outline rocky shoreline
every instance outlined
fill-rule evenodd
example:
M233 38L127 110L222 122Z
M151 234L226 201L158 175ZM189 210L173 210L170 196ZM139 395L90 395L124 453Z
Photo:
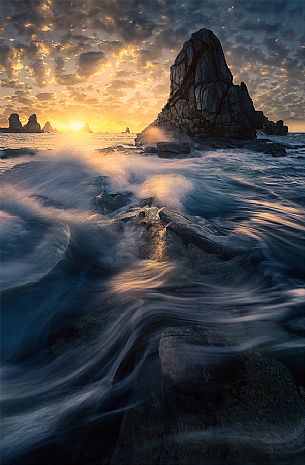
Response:
M82 458L82 462L110 465L253 465L259 463L277 465L286 455L291 461L304 447L305 415L305 382L302 376L301 362L293 360L283 351L273 352L255 340L261 332L273 334L279 330L278 321L270 319L247 320L231 306L217 319L217 306L207 286L205 290L211 311L202 322L198 311L188 317L187 310L180 319L160 309L146 313L149 338L143 332L137 336L137 329L132 326L134 342L114 370L111 380L111 394L100 419L91 421L86 432L86 446ZM183 308L185 295L191 295L200 302L206 296L200 288L200 277L207 276L216 281L220 295L227 282L232 284L238 275L243 275L256 266L257 255L252 257L248 252L254 245L249 239L228 228L220 231L207 219L182 213L167 207L152 197L139 198L131 192L113 190L107 176L100 176L93 181L96 193L91 203L90 214L101 214L100 218L115 234L128 236L128 231L136 231L139 266L149 263L158 264L173 263L181 275L178 287L169 280L163 292L169 298L173 296ZM85 438L82 429L71 432L71 441L63 440L60 432L52 445L59 457L69 457L70 463L79 464L77 445ZM61 353L62 345L71 343L66 333L74 335L78 351L81 338L90 338L82 326L77 330L77 319L67 331L60 329L63 335L50 348L51 353ZM193 157L193 144L181 146L182 153L164 143L153 148L168 153L170 147L174 156L185 156L186 150ZM34 195L33 199L48 208L63 209L62 205L44 195ZM207 139L207 148L222 149L224 144L243 144L251 142ZM41 464L41 458L38 451L38 458L27 457L22 463ZM113 152L128 150L121 146L103 151L111 157ZM75 453L71 456L71 442L75 446ZM269 286L267 279L262 286ZM109 402L111 413L108 417Z
M158 339L149 359L143 364L136 377L131 397L135 401L145 393L146 403L128 411L120 418L120 428L116 429L117 439L109 455L110 465L124 465L128 463L135 465L183 465L214 464L239 465L258 463L276 464L279 456L302 449L305 424L305 403L304 390L297 385L293 375L281 360L251 348L247 350L243 347L253 330L246 322L228 326L224 324L212 330L196 322L165 328ZM198 272L213 275L219 268L219 264L242 257L248 251L248 245L236 241L233 234L226 236L215 235L208 225L200 224L194 219L167 208L151 207L152 199L142 199L143 206L130 207L131 193L107 193L104 189L93 209L110 215L115 226L120 230L131 226L142 229L140 250L141 258L160 261L175 260ZM127 355L126 360L116 373L114 387L119 386L122 378L141 357L141 347L136 353ZM109 196L118 201L109 207Z

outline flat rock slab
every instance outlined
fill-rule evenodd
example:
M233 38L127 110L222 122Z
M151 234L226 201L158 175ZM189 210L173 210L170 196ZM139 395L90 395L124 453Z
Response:
M245 253L245 248L234 244L233 245L231 240L229 246L226 239L222 236L215 236L196 223L193 222L188 218L174 211L164 207L159 210L159 216L162 222L166 224L168 229L174 232L186 242L194 245L208 253L213 253L224 259L231 259L240 254Z

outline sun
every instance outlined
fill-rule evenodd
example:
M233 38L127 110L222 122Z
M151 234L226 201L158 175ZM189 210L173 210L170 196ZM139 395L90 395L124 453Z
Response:
M68 123L67 128L70 130L75 131L79 131L84 128L84 124L86 124L82 121L72 121Z

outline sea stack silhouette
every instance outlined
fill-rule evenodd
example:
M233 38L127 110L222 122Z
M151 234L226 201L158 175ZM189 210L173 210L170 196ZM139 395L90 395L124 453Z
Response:
M276 123L269 121L261 111L256 111L245 83L238 85L233 84L233 76L227 65L220 41L210 29L202 29L192 34L190 39L184 43L183 47L170 69L170 95L168 101L155 121L148 126L136 139L136 143L145 143L152 128L160 129L164 133L179 139L182 135L201 138L214 137L245 139L252 139L256 137L256 130L261 129L271 134L282 135L288 133L288 129L281 120Z
M23 130L24 128L24 132L32 133L36 133L43 132L39 123L38 123L36 114L33 114L29 117L28 122L28 123L24 125Z
M14 113L9 116L9 130L12 132L23 132L23 130L22 123L20 122L19 115L16 113Z
M58 133L58 131L55 127L54 129L51 123L49 122L51 121L47 121L44 126L43 125L42 131L46 133Z
M84 132L89 133L93 133L93 131L90 127L88 123L86 122L84 127L83 130Z
M38 123L36 114L32 114L29 118L27 123L26 123L23 127L21 122L20 121L19 114L15 113L13 113L9 116L8 120L9 124L8 128L0 128L0 132L5 133L42 133L43 131L41 128L40 124Z

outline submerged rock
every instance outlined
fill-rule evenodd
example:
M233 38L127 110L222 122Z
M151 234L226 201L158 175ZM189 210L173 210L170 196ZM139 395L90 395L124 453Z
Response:
M239 352L238 339L227 335L231 332L191 325L179 327L169 327L162 332L159 345L159 363L155 357L146 362L145 373L139 373L134 387L150 397L143 405L131 409L125 413L111 464L186 465L210 464L237 465L260 463L276 464L284 450L297 451L303 442L305 409L304 402L289 371L280 363L265 355L253 351ZM245 333L240 325L235 326L234 334Z
M128 192L124 193L109 193L105 191L95 197L95 209L104 214L108 214L129 204L131 201L132 194Z
M203 139L195 138L194 139L196 143L195 148L202 151L204 150L225 149L242 149L269 154L275 157L282 157L286 156L286 148L294 148L291 146L287 145L269 140L270 139L257 139L243 140L232 138L209 138L211 137Z
M10 148L6 149L0 150L0 158L3 159L10 158L14 158L24 156L32 156L36 154L38 150L29 148L24 147L26 148L8 149Z
M238 243L233 235L225 236L221 236L214 234L212 230L201 221L201 223L195 221L174 211L164 207L160 209L155 206L150 206L153 200L151 198L141 200L142 208L138 207L139 203L127 212L121 212L113 221L118 224L130 224L138 227L140 226L142 230L139 240L140 257L147 259L154 259L158 261L165 261L170 259L177 260L185 260L193 266L204 267L207 272L210 264L220 260L229 260L244 253L248 250L246 242L242 244L239 238ZM213 256L209 258L209 264L205 262L207 259L206 254Z
M64 208L63 204L56 200L55 200L43 195L34 194L30 196L30 197L36 200L40 203L45 207L50 207L60 209L64 209Z
M159 158L172 158L178 155L182 155L189 154L192 152L193 148L193 144L187 142L183 143L167 142L159 142L155 145L157 145L158 154Z
M24 127L24 132L33 133L40 133L42 132L40 124L38 123L36 114L33 114L29 117L28 122Z
M127 149L124 146L120 145L114 145L112 146L106 147L99 149L95 149L96 152L107 154L112 153L118 151L124 151Z
M161 140L182 140L188 137L232 137L240 139L250 139L256 137L256 129L261 129L265 126L280 127L282 122L275 123L269 122L262 112L257 112L249 95L247 87L243 82L239 85L233 84L233 76L227 65L220 42L213 32L207 29L202 29L192 34L189 40L185 42L182 48L170 70L170 95L168 101L155 121L144 130L136 139L137 144L150 145Z
M203 229L203 227L192 221L188 218L174 211L164 207L159 212L159 216L162 222L165 224L167 229L172 231L187 243L191 243L204 251L208 253L213 253L224 259L230 259L246 251L244 249L241 245L234 244L231 239L229 245L227 240L222 236L217 236L213 235L208 231Z

